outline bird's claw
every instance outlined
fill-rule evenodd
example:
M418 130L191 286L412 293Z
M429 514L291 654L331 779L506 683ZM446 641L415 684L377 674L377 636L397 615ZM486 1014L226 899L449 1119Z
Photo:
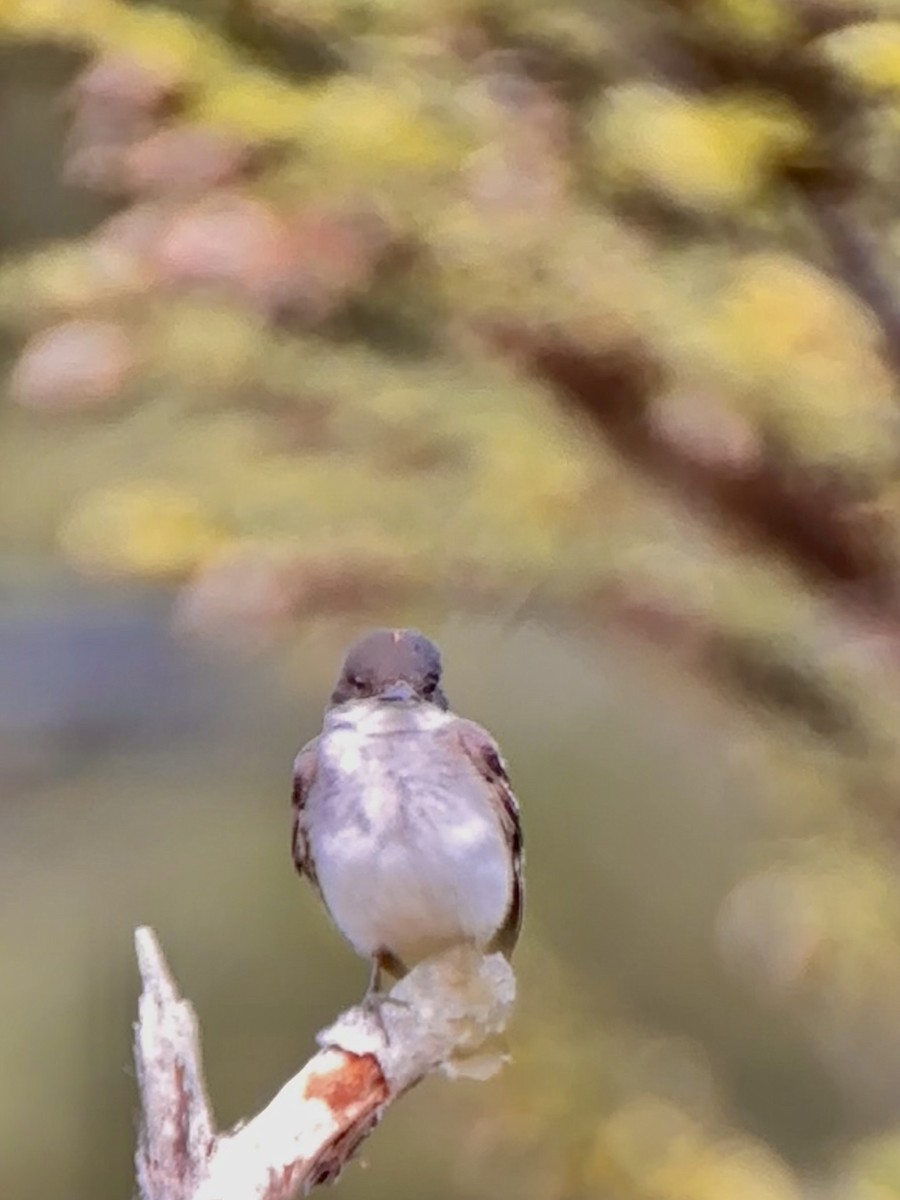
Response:
M412 1005L407 1001L379 991L369 990L361 1002L360 1007L377 1025L386 1042L390 1043L390 1035L383 1016L383 1009L388 1006L409 1010Z

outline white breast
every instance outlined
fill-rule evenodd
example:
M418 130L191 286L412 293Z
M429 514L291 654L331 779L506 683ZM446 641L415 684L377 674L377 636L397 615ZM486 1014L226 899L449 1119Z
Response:
M512 877L510 854L486 786L463 755L458 757L433 733L456 718L430 706L425 711L361 705L342 710L320 740L317 779L308 801L309 837L321 891L335 922L360 953L368 957L386 948L408 965L448 945L464 940L485 946L501 926L510 902ZM415 727L410 728L410 712L417 713Z

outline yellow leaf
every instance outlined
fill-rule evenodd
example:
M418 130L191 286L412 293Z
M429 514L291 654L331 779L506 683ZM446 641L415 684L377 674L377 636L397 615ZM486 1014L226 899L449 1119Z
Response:
M0 34L5 32L22 34L29 37L42 36L70 42L83 38L92 40L101 35L117 17L120 11L119 6L111 0L20 0L5 0L0 6Z
M456 161L462 149L440 122L426 112L420 97L410 93L410 88L370 82L343 75L318 90L317 102L308 110L304 132L306 143L324 157L349 160L360 165L375 164L381 169L393 165L429 168Z
M230 64L231 56L225 43L202 25L167 9L141 6L134 9L117 4L114 17L99 32L98 40L104 49L131 54L139 61L182 82L194 83L214 69L220 69Z
M710 354L719 358L762 423L790 443L801 456L820 463L851 462L868 471L891 469L898 432L893 380L880 355L878 330L868 312L831 277L789 255L766 252L747 256L738 263L718 306L714 307L708 323Z
M845 353L856 357L863 348L872 348L878 333L866 310L826 275L798 259L775 253L761 253L748 256L738 264L731 286L726 292L721 333L746 365L755 374L776 376L787 367L819 362L835 367Z
M767 46L782 44L799 31L801 27L796 12L792 7L792 2L786 3L782 0L704 0L699 7L699 14L713 26L752 44Z
M790 107L767 98L738 95L708 98L690 98L655 85L635 84L612 90L592 126L599 168L623 184L641 185L663 193L677 203L702 210L727 211L743 207L761 191L778 163L798 156L808 141L807 125Z
M277 139L281 141L296 141L304 126L313 102L313 96L308 89L295 88L262 70L241 69L216 73L202 89L190 110L191 116L199 123L206 123L253 140Z
M185 576L224 544L225 537L203 505L194 497L165 483L148 481L90 491L64 522L58 536L63 553L81 569L99 574L124 575L156 578Z
M861 23L843 28L820 39L817 45L828 60L864 89L877 92L891 92L900 90L900 21L881 20Z

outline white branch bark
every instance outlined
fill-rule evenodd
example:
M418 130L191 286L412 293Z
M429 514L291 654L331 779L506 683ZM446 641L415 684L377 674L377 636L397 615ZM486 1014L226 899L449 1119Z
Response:
M135 1056L142 1108L142 1125L136 1157L137 1180L142 1200L288 1200L318 1184L335 1179L358 1145L372 1131L392 1102L432 1071L483 1078L500 1068L505 1057L498 1044L514 1003L515 979L502 955L483 956L463 946L419 965L395 987L376 1012L366 1007L352 1008L318 1036L319 1051L277 1094L261 1112L232 1131L217 1134L205 1087L196 1018L190 1005L179 994L156 937L150 928L139 928L134 936L143 986L135 1035Z

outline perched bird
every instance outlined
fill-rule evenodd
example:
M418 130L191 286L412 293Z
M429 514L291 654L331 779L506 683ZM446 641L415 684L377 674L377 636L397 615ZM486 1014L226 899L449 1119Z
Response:
M518 806L496 743L481 726L453 714L441 689L441 657L436 646L415 629L378 629L351 645L325 714L322 733L301 749L294 763L293 804L293 855L296 868L314 884L337 927L361 956L372 962L368 995L378 995L383 970L398 978L418 962L455 944L466 943L510 956L518 937L523 911L522 840Z

